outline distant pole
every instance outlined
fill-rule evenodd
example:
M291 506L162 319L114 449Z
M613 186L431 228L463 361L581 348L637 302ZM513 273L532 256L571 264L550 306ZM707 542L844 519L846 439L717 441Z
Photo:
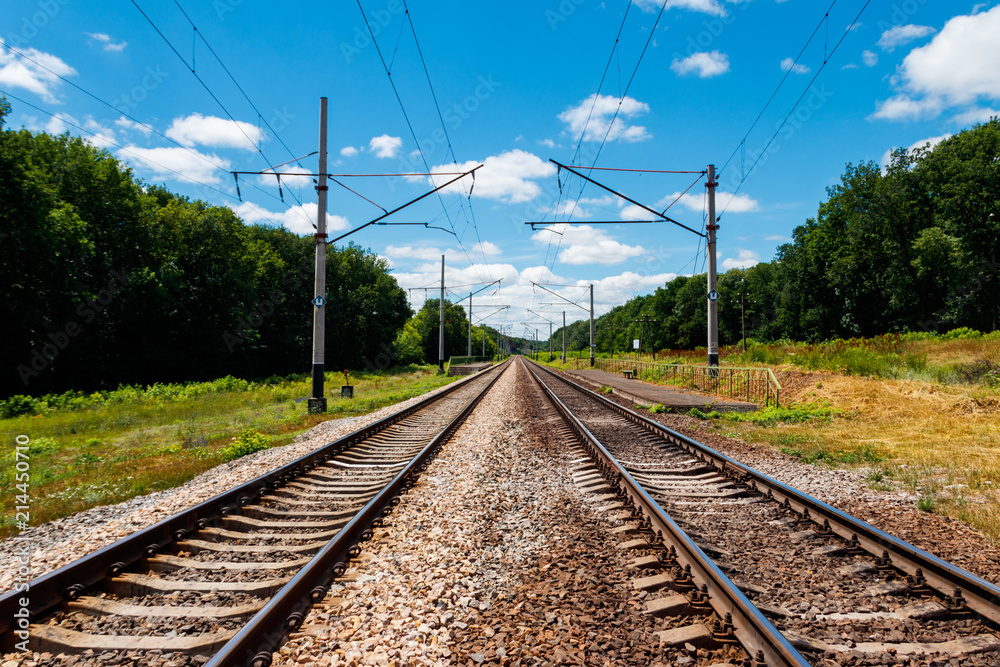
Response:
M745 317L745 279L741 279L743 289L741 291L741 316L742 338L742 342L743 352L746 353L746 340Z
M469 296L468 329L468 341L467 356L471 357L472 331L472 295L471 291Z
M553 336L552 329L553 323L549 320L550 328L550 333L548 341L549 362L553 360L552 346L553 340Z
M563 318L562 341L563 344L562 361L564 364L566 361L566 329L565 310L562 313Z
M326 264L326 248L327 170L327 97L321 97L319 143L319 169L317 189L318 198L317 230L315 236L315 262L312 385L312 396L307 402L309 413L323 413L328 408L324 390L325 356L325 334Z
M591 284L590 287L590 365L591 367L595 366L595 355L594 332L594 307L593 284Z
M444 327L445 321L445 311L444 307L445 291L445 255L442 255L441 272L440 303L439 340L439 374L444 374L445 335L445 331Z
M497 359L498 361L502 360L501 343L501 335L499 327L497 330Z
M483 322L482 329L482 356L485 357L486 345L486 326Z
M716 217L716 196L715 166L710 164L707 173L708 213L707 236L708 294L717 293L716 244L716 232L718 228ZM718 309L717 300L708 298L708 366L717 368L719 361L718 328Z

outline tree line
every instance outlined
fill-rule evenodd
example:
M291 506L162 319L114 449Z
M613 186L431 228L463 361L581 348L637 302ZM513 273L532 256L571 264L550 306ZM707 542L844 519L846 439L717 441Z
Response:
M788 340L809 341L872 336L894 332L927 331L943 332L962 327L994 332L1000 324L1000 120L995 118L942 141L932 149L896 150L885 170L875 162L848 164L838 184L830 187L816 215L794 229L791 241L779 247L775 259L746 269L733 269L719 275L719 334L722 345L740 342L745 321L747 338L763 341ZM601 316L596 323L598 352L632 350L632 340L642 337L644 351L704 347L707 339L707 276L680 276L648 295L637 297ZM589 345L589 323L577 322L567 328L567 340L574 350ZM650 319L642 336L642 318ZM561 344L561 331L553 336Z
M0 97L0 278L6 298L0 362L0 396L111 388L119 385L211 379L224 376L263 377L310 370L314 241L275 227L244 224L231 209L181 197L160 186L145 184L108 152L67 134L57 136L3 127L10 106ZM376 366L412 314L405 295L383 260L355 245L330 249L327 265L327 370Z

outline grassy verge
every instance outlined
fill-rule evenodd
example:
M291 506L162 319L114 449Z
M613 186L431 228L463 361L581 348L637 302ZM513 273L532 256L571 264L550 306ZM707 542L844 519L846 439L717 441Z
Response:
M437 375L435 366L412 366L384 373L351 375L355 398L331 397L325 415L307 415L305 398L311 389L309 377L273 378L258 384L227 377L212 383L125 388L99 394L66 394L1 406L9 412L25 412L19 416L0 419L0 435L5 446L0 455L0 478L4 482L0 500L0 538L17 532L15 509L17 503L15 444L19 436L27 436L30 483L30 524L35 525L96 506L119 502L140 495L177 486L215 465L264 448L287 444L300 433L326 420L365 413L420 395L457 379ZM333 395L344 379L341 374L328 373L327 381Z
M956 518L975 526L996 541L1000 541L1000 389L970 384L947 385L927 381L877 378L813 371L796 371L798 381L784 408L769 408L747 415L711 415L712 421L722 433L769 446L816 465L863 467L869 487L880 490L902 490L915 495L917 507Z

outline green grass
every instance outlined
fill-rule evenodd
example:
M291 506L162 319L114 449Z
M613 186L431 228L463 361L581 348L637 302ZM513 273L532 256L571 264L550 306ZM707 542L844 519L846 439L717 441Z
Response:
M365 413L420 395L457 379L437 375L434 366L412 366L383 373L353 373L354 399L339 398L338 388L343 375L328 373L328 412L322 415L308 415L306 399L311 389L310 378L304 375L253 382L228 377L209 383L131 387L95 394L70 393L38 398L19 416L0 419L0 437L5 446L0 451L0 537L15 534L16 474L15 441L28 439L28 451L31 526L100 505L110 504L184 483L209 468L268 446L286 445L300 433L326 420Z

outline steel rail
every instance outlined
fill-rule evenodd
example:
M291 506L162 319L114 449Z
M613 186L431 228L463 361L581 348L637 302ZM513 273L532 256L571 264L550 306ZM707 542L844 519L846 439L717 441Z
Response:
M732 614L735 636L752 656L758 652L763 652L764 662L770 667L809 667L809 663L684 531L676 523L555 394L533 369L543 367L532 363L528 368L557 410L577 433L583 442L617 483L620 495L626 496L643 512L663 541L676 549L676 560L683 566L689 566L696 583L707 585L710 604L720 619Z
M0 632L4 649L10 649L16 641L13 631L26 607L31 621L36 620L65 601L75 599L85 590L99 583L107 577L119 574L133 563L156 554L195 531L218 524L219 520L258 499L277 485L301 475L360 442L425 408L473 381L479 374L454 382L438 393L390 415L263 475L171 516L29 582L26 590L16 587L0 596ZM29 604L21 605L25 598Z
M304 620L310 606L327 596L330 583L345 572L350 558L360 554L360 544L373 538L371 527L381 525L381 521L400 501L399 494L406 493L443 443L447 441L499 379L503 372L497 372L495 377L474 397L469 401L458 415L440 432L326 545L228 642L215 655L204 667L234 667L248 665L255 667L271 667L273 651L283 644L288 633L295 631ZM506 363L497 366L494 370L505 367Z
M544 369L579 392L598 401L619 414L709 462L724 475L784 504L825 530L827 522L831 531L851 542L852 546L871 553L885 565L887 556L892 566L916 578L922 577L926 584L957 604L961 604L993 623L1000 624L1000 587L826 503L779 481L637 413L546 369ZM955 591L961 592L961 600L957 599Z

